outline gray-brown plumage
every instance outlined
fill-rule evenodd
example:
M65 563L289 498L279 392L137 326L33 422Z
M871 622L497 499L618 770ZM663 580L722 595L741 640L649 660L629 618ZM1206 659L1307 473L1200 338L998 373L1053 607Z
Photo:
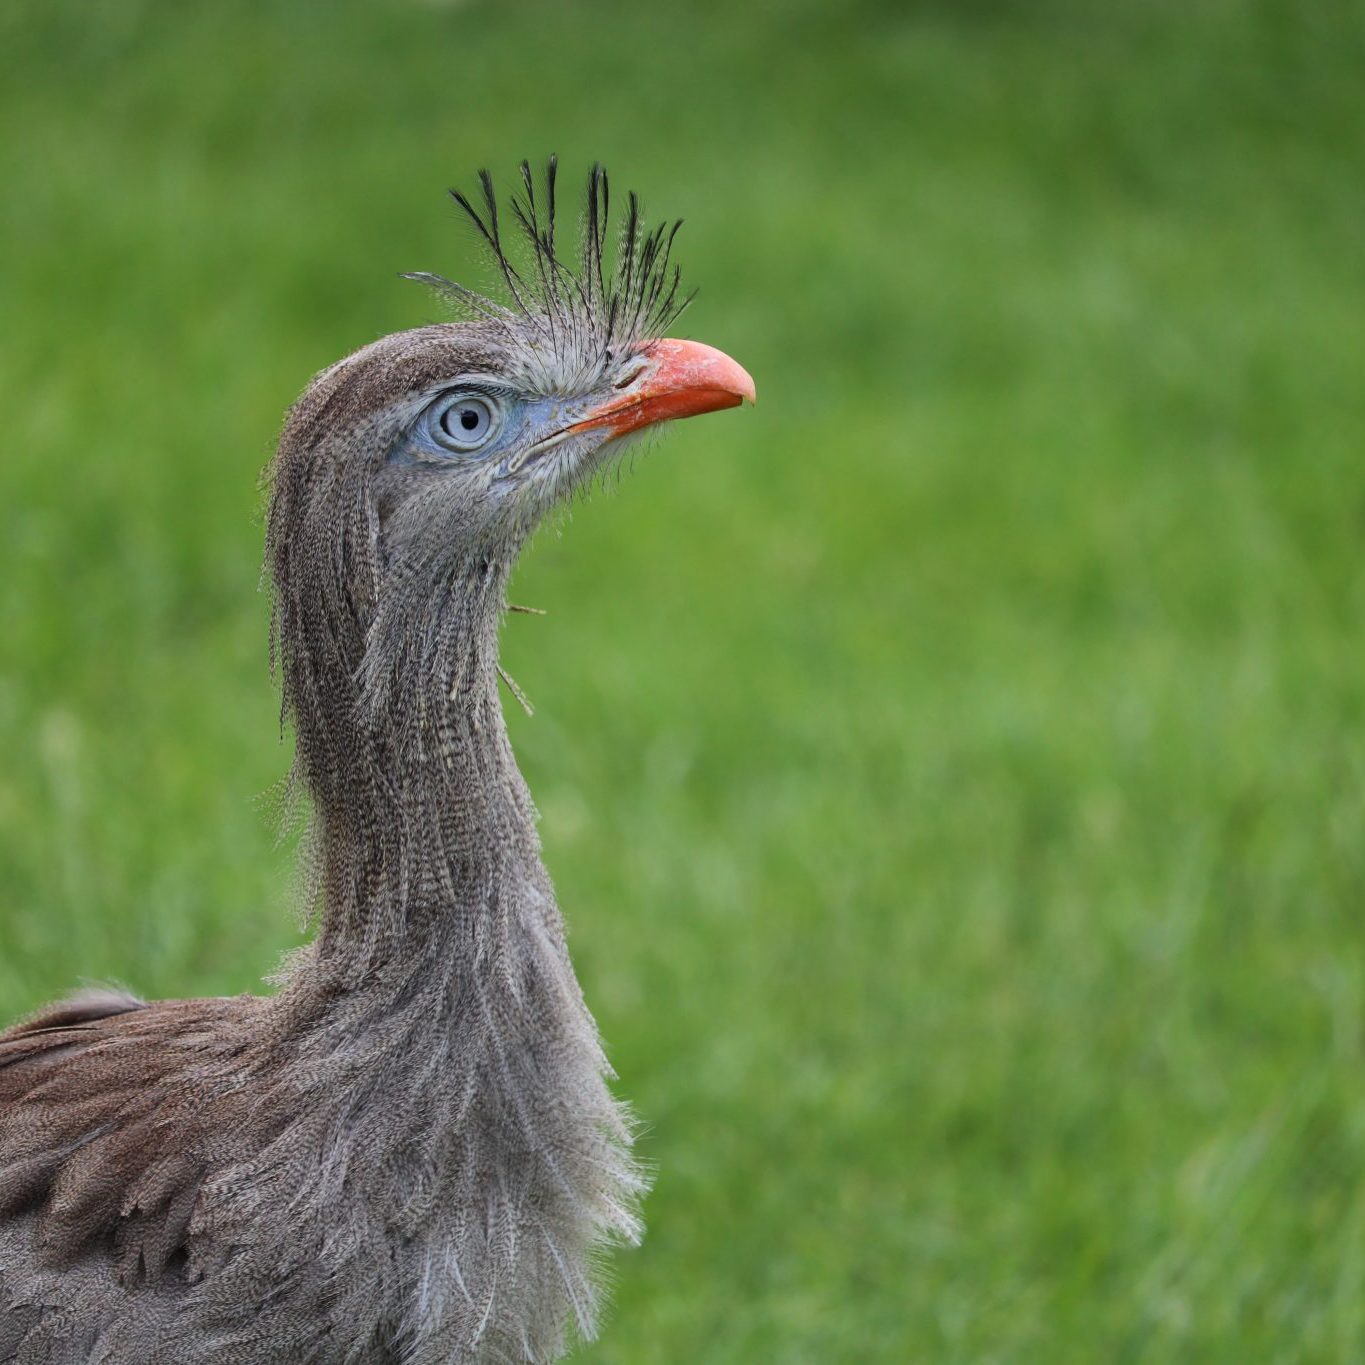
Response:
M510 749L498 698L497 631L512 563L544 512L597 473L631 430L753 398L752 382L734 362L705 346L658 339L679 306L667 232L643 233L631 199L612 271L606 270L606 177L593 171L581 258L571 271L555 247L553 162L538 203L526 169L515 214L520 249L506 245L489 181L479 209L457 196L491 247L509 294L501 304L433 279L466 309L466 320L388 336L322 372L288 415L273 468L266 557L274 588L273 650L313 820L307 857L320 925L315 940L286 966L274 995L146 1003L112 991L79 995L0 1035L0 1360L25 1365L239 1365L553 1360L563 1351L570 1322L591 1335L595 1317L594 1254L606 1241L636 1239L640 1175L630 1156L630 1121L607 1090L609 1070L568 960L559 910L539 853L532 805Z

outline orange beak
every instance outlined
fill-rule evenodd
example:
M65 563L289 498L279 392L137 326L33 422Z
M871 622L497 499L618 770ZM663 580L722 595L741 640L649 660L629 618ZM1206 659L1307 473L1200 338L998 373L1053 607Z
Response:
M693 341L662 339L643 348L644 372L617 398L611 399L567 429L574 432L607 427L616 437L656 423L703 414L740 405L745 400L755 402L756 393L753 379L738 363L716 348Z

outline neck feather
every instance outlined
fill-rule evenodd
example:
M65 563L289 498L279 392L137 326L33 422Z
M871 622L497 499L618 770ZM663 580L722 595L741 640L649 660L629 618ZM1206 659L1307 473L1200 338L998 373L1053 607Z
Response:
M366 632L360 666L326 677L345 651L326 645L307 666L318 695L349 693L353 704L342 712L295 709L304 771L315 805L314 858L321 909L321 932L286 979L278 1000L280 1035L291 1040L291 1071L334 1113L318 1116L326 1172L345 1173L345 1186L318 1196L348 1199L364 1184L370 1204L414 1247L426 1289L407 1330L414 1345L497 1343L524 1357L528 1341L539 1360L556 1354L568 1315L590 1336L596 1299L591 1272L594 1245L639 1236L634 1204L643 1183L629 1156L630 1123L607 1089L608 1066L569 961L559 911L539 854L532 801L513 757L499 702L496 645L507 571L482 559L450 564L381 603Z
M429 941L434 925L462 924L470 951L489 951L488 934L507 930L496 909L509 884L544 883L531 800L512 753L498 695L497 634L507 574L504 564L481 558L458 558L391 585L351 650L327 632L299 669L308 684L294 700L301 773L310 790L315 820L308 860L320 922L319 954L362 974Z

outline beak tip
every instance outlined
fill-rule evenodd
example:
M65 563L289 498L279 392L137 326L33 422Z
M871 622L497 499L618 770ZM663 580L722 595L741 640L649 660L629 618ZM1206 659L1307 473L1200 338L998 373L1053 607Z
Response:
M756 403L756 387L754 379L744 367L724 352L703 343L665 339L653 345L653 353L683 381L731 395L737 400L732 406Z
M756 385L752 377L746 369L728 357L724 357L728 363L726 367L729 391L733 393L737 400L735 406L741 406L746 403L751 406L756 405Z

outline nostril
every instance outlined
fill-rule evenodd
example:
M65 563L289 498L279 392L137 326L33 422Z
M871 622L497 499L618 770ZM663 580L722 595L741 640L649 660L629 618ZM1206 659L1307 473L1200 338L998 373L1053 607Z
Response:
M613 387L618 390L624 389L635 382L643 373L646 367L643 363L634 368L627 374L618 380Z

